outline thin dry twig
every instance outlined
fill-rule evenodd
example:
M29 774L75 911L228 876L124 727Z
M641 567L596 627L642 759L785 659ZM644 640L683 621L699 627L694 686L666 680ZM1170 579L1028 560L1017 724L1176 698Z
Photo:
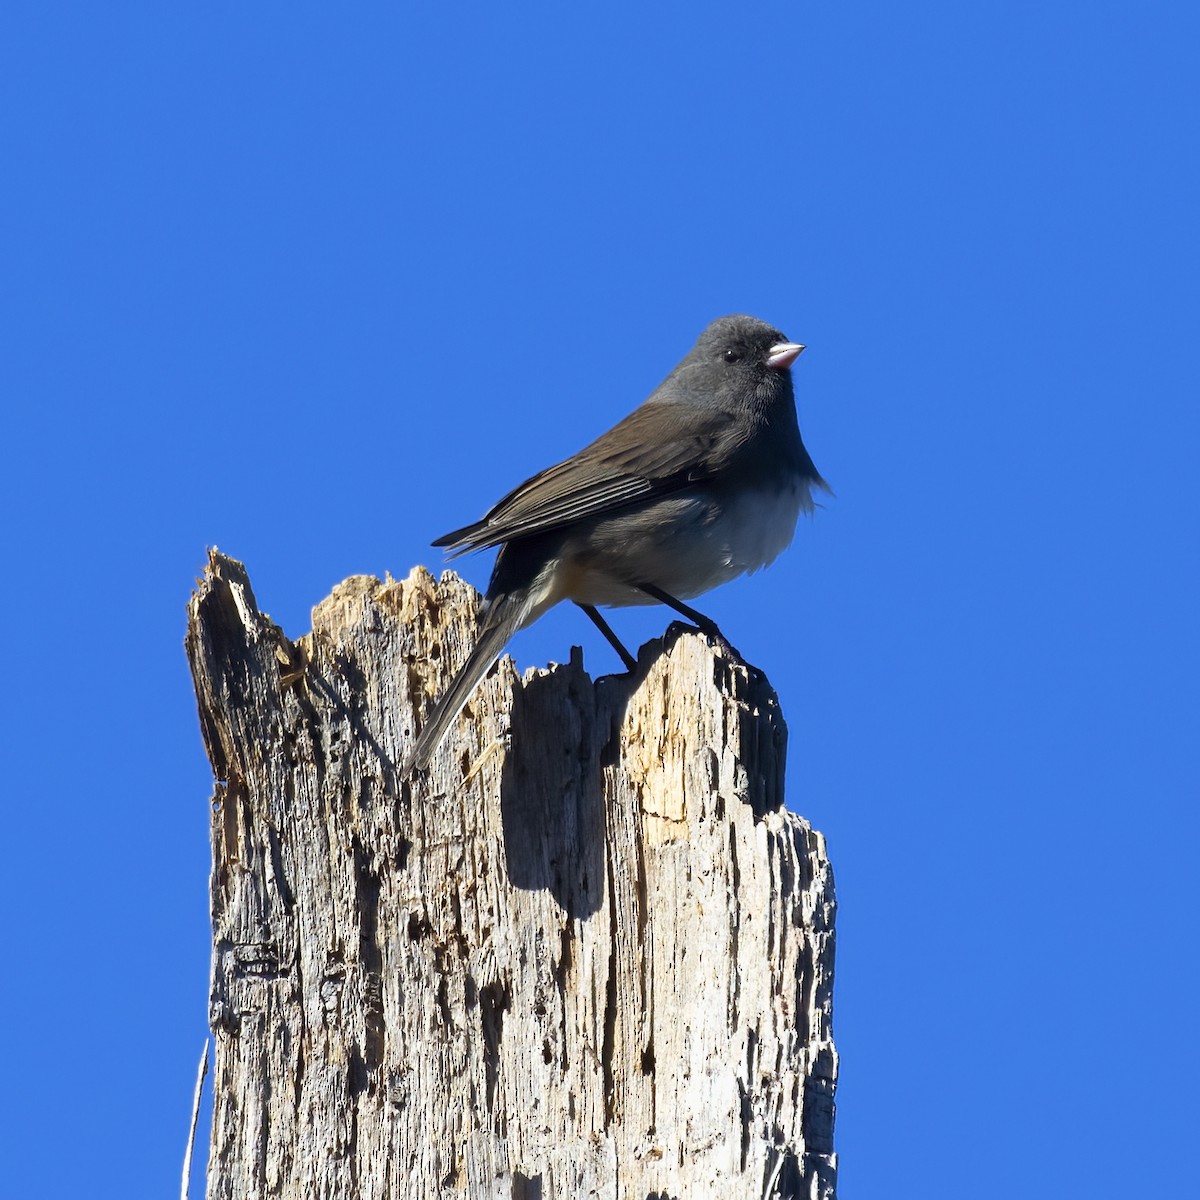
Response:
M190 1127L182 1173L181 1200L188 1200L192 1158L204 1080L207 1074L209 1051L209 1042L206 1037L199 1066L195 1085Z

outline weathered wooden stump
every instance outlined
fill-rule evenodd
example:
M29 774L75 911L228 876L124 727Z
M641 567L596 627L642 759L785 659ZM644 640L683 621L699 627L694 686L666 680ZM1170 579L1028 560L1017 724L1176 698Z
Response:
M459 579L415 570L404 583L352 577L313 611L313 632L293 643L259 611L243 566L215 552L190 606L187 647L214 776L211 1021L216 1040L209 1197L303 1197L708 1198L834 1196L832 1133L836 1056L831 1037L834 893L822 836L782 807L785 730L774 693L761 675L679 626L643 649L635 675L590 680L580 659L519 678L506 658L481 686L425 776L399 777L414 728L471 643L477 595Z

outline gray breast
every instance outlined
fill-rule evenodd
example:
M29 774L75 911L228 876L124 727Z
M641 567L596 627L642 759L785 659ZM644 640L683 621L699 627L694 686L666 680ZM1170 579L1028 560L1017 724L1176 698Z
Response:
M631 585L647 581L681 599L693 598L742 574L756 571L773 561L791 542L800 510L812 507L808 482L797 481L784 487L743 490L717 498L710 492L679 492L626 512L608 514L585 529L574 531L563 547L563 567L558 588L560 597L598 605L624 605L654 603Z

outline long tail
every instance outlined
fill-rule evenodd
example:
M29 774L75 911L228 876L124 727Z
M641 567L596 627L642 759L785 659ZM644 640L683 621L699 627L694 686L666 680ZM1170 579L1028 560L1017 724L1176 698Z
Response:
M532 606L528 592L523 591L498 597L489 602L477 643L445 692L430 711L417 739L404 773L426 768L445 734L475 689L514 633L523 626Z

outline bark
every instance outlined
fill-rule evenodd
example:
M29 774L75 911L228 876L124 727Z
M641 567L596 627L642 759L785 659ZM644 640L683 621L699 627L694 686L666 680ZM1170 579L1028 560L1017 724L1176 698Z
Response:
M349 578L313 611L313 632L293 643L258 609L243 566L214 552L191 603L187 642L206 746L214 769L211 1022L217 1041L208 1197L297 1197L712 1198L834 1196L833 1101L837 1059L831 1037L834 892L822 836L782 807L786 732L775 695L762 675L682 626L643 648L635 674L590 680L577 650L568 664L519 677L505 658L480 687L424 776L399 777L415 726L471 643L477 594L450 572L439 583L419 567L403 582Z

